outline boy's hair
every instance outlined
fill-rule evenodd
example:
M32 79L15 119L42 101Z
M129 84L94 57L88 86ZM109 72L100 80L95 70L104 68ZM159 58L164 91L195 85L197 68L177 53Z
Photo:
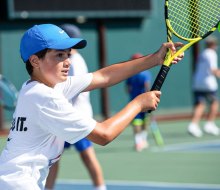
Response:
M29 75L31 76L33 72L33 67L29 60L29 58L26 62L26 69ZM43 50L38 52L33 55L36 55L39 59L43 59L48 51L50 49L45 49Z

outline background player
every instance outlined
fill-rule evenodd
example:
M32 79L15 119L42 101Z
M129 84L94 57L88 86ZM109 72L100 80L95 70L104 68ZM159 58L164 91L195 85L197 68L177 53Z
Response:
M147 130L150 120L151 119L147 116L145 112L142 112L137 115L132 122L133 130L134 134L135 150L139 152L143 150L144 148L148 148L149 144L148 145L147 137L148 135ZM134 98L142 93L146 92L150 90L151 82L151 75L150 71L146 70L139 73L127 79L126 84L128 94L129 92L130 100L133 100ZM131 59L136 59L142 57L143 57L143 55L139 53L135 53L137 54L132 55Z
M199 57L198 60L193 78L194 103L194 110L191 122L188 127L188 132L192 135L196 137L200 137L204 134L200 128L199 123L205 110L206 102L209 106L209 109L207 117L207 121L204 126L204 132L214 135L220 135L220 129L216 126L215 122L216 116L218 112L219 104L217 90L218 92L218 85L216 77L220 78L220 71L218 68L218 57L216 52L217 46L217 40L214 36L209 36L205 41L206 47Z

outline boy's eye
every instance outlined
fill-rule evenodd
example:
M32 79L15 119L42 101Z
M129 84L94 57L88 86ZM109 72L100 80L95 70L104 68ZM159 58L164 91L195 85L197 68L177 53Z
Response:
M56 53L56 57L60 59L66 59L70 57L70 53L64 51L60 51Z
M63 53L58 53L58 55L57 56L61 58L62 56L63 58Z

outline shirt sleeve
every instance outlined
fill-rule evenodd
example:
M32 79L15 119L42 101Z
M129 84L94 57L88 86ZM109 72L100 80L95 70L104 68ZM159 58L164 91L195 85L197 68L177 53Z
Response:
M73 144L81 139L85 137L94 129L96 125L96 121L92 118L85 116L77 110L64 98L56 98L58 99L53 98L55 99L49 101L44 105L41 107L40 112L40 126L45 130L70 143Z
M69 76L67 80L68 81L66 81L62 83L57 84L55 87L56 90L62 91L62 92L65 97L65 98L69 99L69 100L74 98L86 88L89 86L92 81L93 77L93 74L91 73L87 73L87 74L76 76Z

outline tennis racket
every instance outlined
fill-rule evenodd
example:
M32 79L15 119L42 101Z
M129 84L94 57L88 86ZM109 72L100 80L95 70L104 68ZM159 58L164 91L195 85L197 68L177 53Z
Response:
M155 141L158 146L164 146L164 140L161 133L156 120L154 116L152 116L151 119L150 128L151 130Z
M0 106L4 108L5 109L10 110L14 110L16 105L17 100L18 92L13 84L7 79L2 75L0 75Z
M182 40L188 42L174 54L169 50L166 55L165 60L152 86L151 90L160 90L164 82L172 64L173 59L181 54L189 48L194 44L205 38L209 35L216 30L217 27L220 20L220 0L165 0L165 19L167 31L167 41L172 43L172 34L173 34Z

